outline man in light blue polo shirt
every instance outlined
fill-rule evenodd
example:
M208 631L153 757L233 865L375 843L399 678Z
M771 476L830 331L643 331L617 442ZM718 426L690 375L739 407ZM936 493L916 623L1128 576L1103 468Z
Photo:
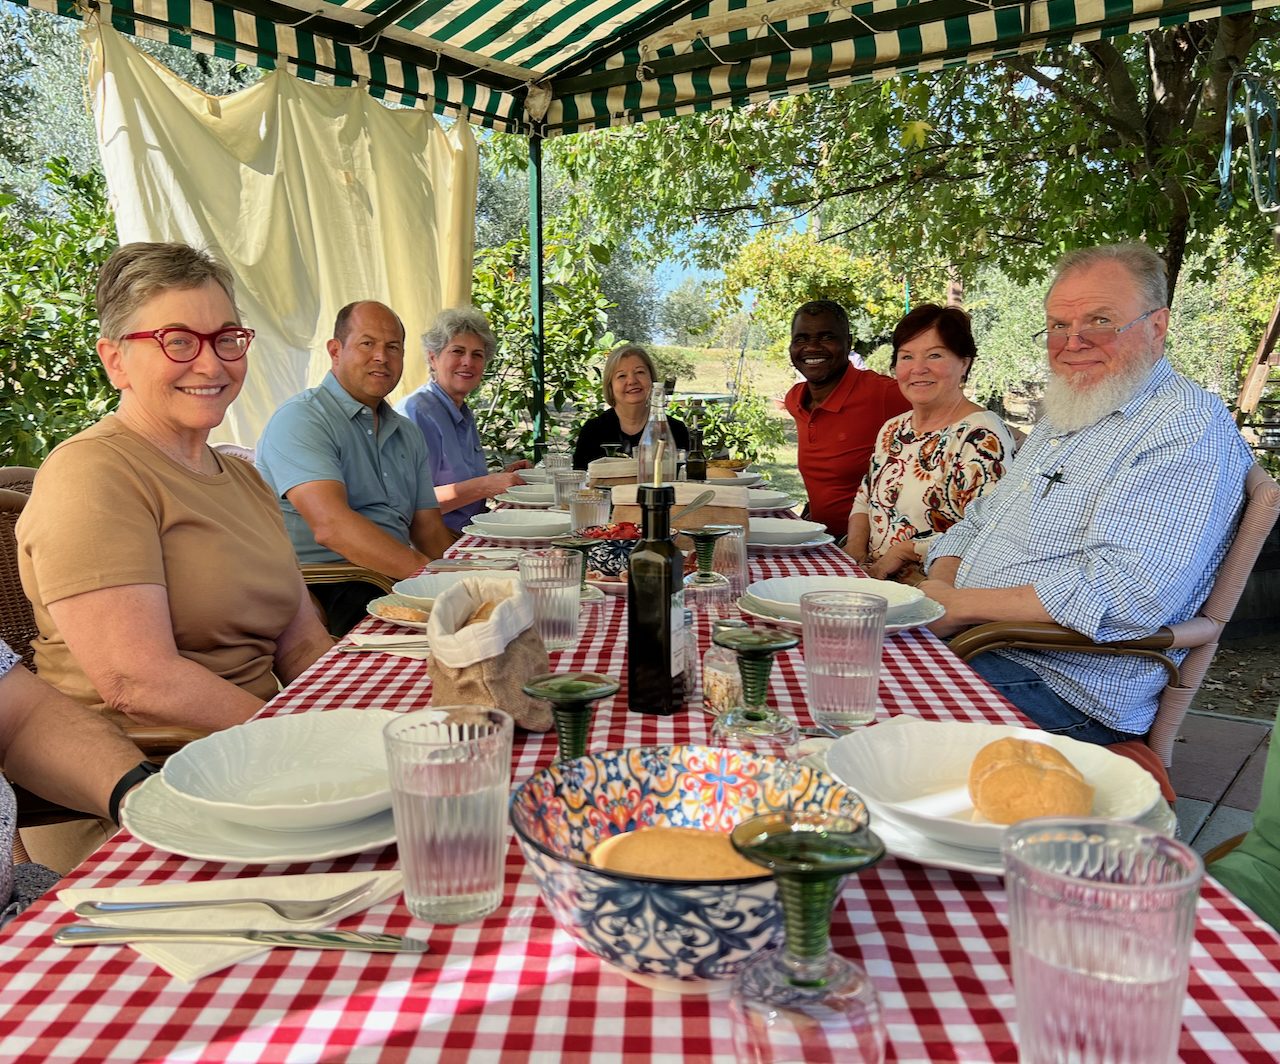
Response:
M412 575L430 560L439 558L456 537L443 524L428 469L426 448L420 431L384 401L399 382L403 368L404 327L397 315L381 303L364 300L342 308L327 346L332 368L320 385L289 399L273 414L257 446L257 468L276 493L296 554L301 562L349 562L399 579ZM312 587L327 612L330 632L343 635L364 613L365 604L379 592L373 584L354 582Z
M474 516L487 510L487 500L524 481L515 471L531 466L527 460L514 461L499 472L490 473L475 421L465 399L481 384L486 366L496 352L496 339L484 315L473 307L444 309L421 340L431 376L430 381L396 406L420 428L426 442L437 499L447 527L460 532Z
M1045 413L994 490L971 504L962 519L936 540L929 553L929 578L920 588L948 611L932 629L941 636L986 621L1055 621L1101 643L1139 637L1190 618L1203 603L1235 533L1252 456L1222 402L1176 373L1162 355L1169 316L1164 262L1145 245L1129 244L1078 250L1063 258L1045 301L1046 329L1035 337L1048 351L1050 373L1045 395ZM1043 729L1104 745L1141 737L1149 731L1166 675L1160 664L1130 655L1102 656L1057 651L1009 649L981 654L972 666Z

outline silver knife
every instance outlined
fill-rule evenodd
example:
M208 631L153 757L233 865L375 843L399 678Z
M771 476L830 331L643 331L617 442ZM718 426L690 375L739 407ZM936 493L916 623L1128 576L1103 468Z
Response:
M339 949L359 951L425 953L428 949L428 942L395 935L336 930L296 931L272 931L249 929L153 929L106 927L89 924L74 924L59 928L54 935L54 943L70 946L143 941L187 941L237 943L310 949Z

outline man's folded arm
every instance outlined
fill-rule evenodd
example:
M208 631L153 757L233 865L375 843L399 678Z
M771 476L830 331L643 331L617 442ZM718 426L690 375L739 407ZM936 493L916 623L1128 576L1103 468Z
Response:
M342 482L333 480L317 480L299 484L288 490L285 496L307 523L319 545L341 556L353 564L400 579L413 575L430 559L413 547L403 543L371 521L352 510L349 505L346 488Z

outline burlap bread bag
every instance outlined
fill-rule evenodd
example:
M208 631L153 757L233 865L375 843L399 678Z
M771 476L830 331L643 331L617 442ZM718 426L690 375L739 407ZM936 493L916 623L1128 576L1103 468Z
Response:
M497 707L510 714L518 726L530 731L547 732L554 721L549 704L526 696L520 688L532 676L549 671L548 653L533 624L533 607L517 580L477 576L464 578L436 597L428 623L428 673L432 681L431 705L481 704ZM492 613L484 620L467 623L486 603L493 603Z

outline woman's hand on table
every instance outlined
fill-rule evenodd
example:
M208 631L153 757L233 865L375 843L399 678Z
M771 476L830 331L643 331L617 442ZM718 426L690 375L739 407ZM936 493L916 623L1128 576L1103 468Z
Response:
M876 579L888 579L908 565L920 562L913 540L899 540L891 545L884 555L870 563L862 563L869 577Z

